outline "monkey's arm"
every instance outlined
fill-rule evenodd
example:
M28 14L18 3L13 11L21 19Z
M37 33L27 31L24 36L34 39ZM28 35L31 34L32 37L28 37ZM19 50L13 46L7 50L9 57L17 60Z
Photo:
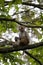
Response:
M17 41L19 38L20 37L15 37L15 41Z
M27 41L28 44L29 42L29 35L25 30L25 34Z

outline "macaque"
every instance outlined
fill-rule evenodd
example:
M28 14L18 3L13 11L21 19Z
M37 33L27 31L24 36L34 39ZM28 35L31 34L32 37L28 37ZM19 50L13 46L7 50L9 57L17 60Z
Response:
M22 46L28 45L29 41L29 37L27 32L25 31L25 27L24 26L20 26L19 28L20 34L19 32L19 37L15 37L15 41L19 40L19 45Z

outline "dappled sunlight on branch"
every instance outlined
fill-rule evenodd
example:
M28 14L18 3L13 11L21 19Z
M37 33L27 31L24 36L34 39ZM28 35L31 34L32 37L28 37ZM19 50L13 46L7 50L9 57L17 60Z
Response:
M33 49L38 47L43 46L43 42L40 42L36 44L33 44L25 46L19 46L19 45L6 47L0 47L0 53L9 53L10 52L23 50L29 49Z

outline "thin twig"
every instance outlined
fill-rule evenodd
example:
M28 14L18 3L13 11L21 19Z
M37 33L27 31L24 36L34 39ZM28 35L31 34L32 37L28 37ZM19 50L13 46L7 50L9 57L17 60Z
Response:
M25 51L24 50L25 53L36 61L41 65L43 64L36 58L31 54L29 52Z
M22 2L23 5L27 5L32 6L39 8L43 10L43 5L37 4L32 3Z
M12 16L19 14L30 11L28 10L25 11L15 12Z
M32 6L39 8L43 10L43 5L31 3L30 2L26 3L28 2L23 2L20 4ZM4 1L5 5L9 5L7 3L11 2L12 4L16 1L5 1L5 3ZM17 2L17 4L18 4L18 3Z

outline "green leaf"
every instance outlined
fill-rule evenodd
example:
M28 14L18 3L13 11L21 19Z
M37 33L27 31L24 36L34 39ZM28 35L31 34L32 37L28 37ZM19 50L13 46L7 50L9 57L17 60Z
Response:
M13 0L14 4L21 4L22 2L22 0L14 0L16 1Z
M18 5L15 5L16 12L19 10Z

